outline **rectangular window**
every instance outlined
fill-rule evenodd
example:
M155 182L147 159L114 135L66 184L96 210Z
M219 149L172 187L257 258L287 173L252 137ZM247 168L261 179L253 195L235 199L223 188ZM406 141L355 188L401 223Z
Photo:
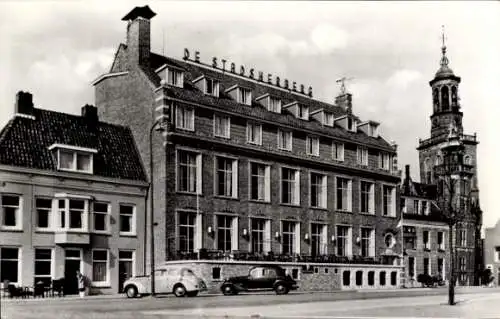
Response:
M173 69L168 69L167 76L167 83L170 85L182 88L183 86L183 72Z
M428 202L424 200L421 201L420 210L420 215L428 215Z
M268 222L264 219L256 218L252 218L251 221L251 251L255 253L261 253L265 252L264 245L265 240L266 236L265 232L266 228L266 222Z
M360 146L358 146L357 151L357 163L361 165L367 166L368 164L368 148Z
M327 176L322 174L314 173L310 173L310 193L311 205L312 207L327 208Z
M92 154L77 152L69 150L59 149L58 152L58 169L62 170L66 170L83 172L92 173L93 158Z
M352 181L349 179L337 177L337 184L336 186L337 190L336 194L337 196L336 201L337 199L337 210L347 211L351 211L352 207Z
M230 138L230 117L228 116L218 115L214 115L214 136L219 137L226 138Z
M379 155L379 168L383 169L384 170L390 170L390 156L389 154L384 152L380 152Z
M61 199L59 200L58 201L58 207L57 214L58 212L57 220L58 224L57 225L58 227L63 229L66 228L66 201L65 199Z
M258 145L262 145L262 125L260 124L255 123L251 122L247 122L247 141L248 143Z
M136 232L135 227L135 206L130 205L120 204L119 208L120 224L120 234L123 235L135 235Z
M495 248L495 253L494 258L495 262L500 262L500 247L498 246L496 247Z
M251 105L252 103L252 101L251 90L245 88L239 87L237 92L238 96L238 103L244 104L247 105Z
M177 105L176 110L176 128L177 128L185 130L194 131L194 117L195 119L194 109L190 107L185 106Z
M420 210L419 211L420 201L418 200L414 200L414 214L419 214Z
M281 109L282 103L280 99L269 97L268 107L268 111L270 111L276 113L281 113Z
M351 255L350 244L351 246L350 231L350 227L346 226L340 226L340 225L336 227L337 233L337 237L336 241L337 245L337 255L340 256L346 257Z
M461 229L463 230L460 230L460 246L465 247L467 246L467 234L465 229Z
M198 153L182 150L178 150L177 156L178 164L177 186L177 190L183 192L196 193L201 194L201 177L202 155Z
M237 198L238 196L237 180L238 172L237 160L235 159L220 157L216 157L216 196L223 196Z
M442 258L438 258L437 261L438 275L442 278L444 279L444 259Z
M19 248L15 248L1 247L0 250L0 282L3 283L6 281L13 284L18 284L20 279L19 274L19 255L20 253Z
M361 255L364 257L373 257L372 251L374 246L374 242L372 242L373 229L367 228L361 228Z
M331 113L324 112L324 125L331 126L335 125L334 124L334 115Z
M292 131L287 131L279 129L278 130L278 148L282 150L292 151Z
M295 169L286 168L282 168L281 181L281 202L284 204L300 205L300 197L299 193L300 189L299 185L300 175L299 171Z
M444 232L439 232L438 231L437 236L438 249L443 251L445 250L444 241Z
M109 255L108 250L98 250L96 249L92 251L92 286L104 286L108 285L109 277Z
M424 249L426 250L430 250L430 244L429 235L429 231L423 231L423 241Z
M95 202L93 206L94 207L93 216L93 225L94 231L99 232L108 232L109 230L110 219L109 208L109 204L100 202Z
M332 145L332 158L335 160L339 161L343 161L344 159L344 145L343 143L333 142Z
M194 251L195 247L196 219L196 213L188 212L178 212L178 221L179 243L179 250L184 253L191 253Z
M296 232L297 222L289 221L282 221L282 253L286 255L292 255L296 253Z
M360 200L361 208L361 212L364 213L374 214L375 213L374 204L374 184L370 182L361 181L360 185L361 187L361 202Z
M50 285L52 277L52 249L47 249L35 248L34 271L34 283L36 284L42 282L47 285Z
M396 209L395 205L396 201L395 196L395 187L391 186L383 185L383 214L384 216L388 216L395 217L396 215Z
M69 199L69 228L72 229L83 229L83 221L85 211L86 203L84 200Z
M205 94L217 97L219 96L219 81L209 78L205 78Z
M35 200L37 219L37 228L42 229L47 229L51 227L51 220L52 200L50 199L40 198L36 198Z
M430 275L431 274L430 269L430 265L429 258L423 258L423 262L424 274Z
M234 237L236 236L236 229L234 226L235 220L236 218L232 216L222 215L216 215L217 234L216 244L217 242L217 249L223 251L229 251L237 249L233 244Z
M460 271L465 271L467 270L466 263L466 258L464 257L460 257L459 265L460 269Z
M250 198L253 200L266 201L270 201L270 166L265 164L257 163L250 162L250 176L251 174L250 183Z
M410 279L415 279L415 265L416 265L415 261L415 257L410 257L412 256L408 257L408 274Z
M314 257L315 256L323 255L327 253L327 236L326 232L327 230L327 226L322 224L311 223L311 253Z
M3 229L22 229L21 203L21 197L17 195L1 195L0 199L1 215L1 225Z
M307 106L300 104L298 104L297 109L297 117L304 120L308 120L309 118L309 109Z
M319 138L315 137L307 136L306 139L306 154L309 155L315 156L319 156Z

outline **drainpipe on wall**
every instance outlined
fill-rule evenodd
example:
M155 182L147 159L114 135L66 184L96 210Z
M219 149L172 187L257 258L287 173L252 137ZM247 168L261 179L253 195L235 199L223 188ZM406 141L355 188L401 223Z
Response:
M144 230L143 234L144 238L143 237L144 242L143 247L143 274L141 275L147 275L146 269L147 267L147 237L148 231L147 224L148 208L147 210L148 205L149 191L150 185L149 183L146 189L146 190L144 206L144 213L145 211L144 218Z

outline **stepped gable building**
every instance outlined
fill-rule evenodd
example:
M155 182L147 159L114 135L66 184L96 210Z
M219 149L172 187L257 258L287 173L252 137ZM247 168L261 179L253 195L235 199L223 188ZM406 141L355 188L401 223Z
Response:
M0 132L0 282L30 289L40 284L46 287L64 285L64 294L77 294L76 270L80 270L91 282L91 292L118 293L125 279L135 274L143 274L145 261L144 238L146 193L148 185L142 163L130 129L114 124L104 123L98 119L97 109L90 105L85 105L80 116L46 110L34 107L32 95L26 92L18 92L13 117Z
M470 197L470 203L467 207L464 220L457 225L455 236L456 263L458 270L457 276L459 285L469 285L478 284L478 271L482 264L481 239L480 231L482 224L482 214L479 204L479 192L477 178L477 146L478 142L476 134L470 135L464 134L462 122L463 114L460 103L459 92L460 77L456 76L449 66L449 61L446 55L446 48L443 37L442 55L439 68L434 77L429 83L432 89L433 112L431 116L431 136L424 140L420 140L417 149L419 153L420 177L423 183L436 185L438 181L438 169L443 163L443 148L447 145L450 135L457 135L463 148L463 163L460 167L466 170L466 175L470 175L469 181L465 187L460 189L458 196Z
M283 261L297 261L307 257L340 262L376 263L393 264L399 260L401 243L395 237L399 213L397 209L400 174L395 165L397 148L377 134L378 122L362 121L354 115L351 94L343 92L335 100L335 105L312 99L312 89L287 80L213 58L210 65L202 63L198 52L184 51L184 59L179 60L150 52L150 19L156 15L148 6L135 8L122 19L127 22L127 43L119 45L109 72L94 80L96 103L100 117L110 122L129 126L133 133L144 163L149 163L149 130L155 121L156 111L167 110L170 118L167 134L153 134L153 174L155 209L155 240L157 261L204 258L242 254L249 256L272 256Z
M447 280L447 270L446 265L449 260L448 233L448 224L444 219L439 208L436 204L437 189L436 185L420 183L412 181L410 174L410 167L406 164L405 171L405 175L401 187L401 196L404 254L405 276L405 287L420 286L422 285L416 281L419 274L424 274L441 277L443 280Z

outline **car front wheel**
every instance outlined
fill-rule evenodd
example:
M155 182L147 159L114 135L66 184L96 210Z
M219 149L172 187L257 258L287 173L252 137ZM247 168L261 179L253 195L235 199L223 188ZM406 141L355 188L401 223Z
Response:
M231 285L227 285L222 288L222 290L223 294L227 296L230 295L235 295L236 293L236 292L235 288Z
M176 297L182 297L186 296L186 288L181 284L179 284L175 286L173 292Z
M137 288L135 286L131 285L125 289L126 296L129 298L133 298L137 297Z
M285 285L281 284L279 284L275 287L275 291L277 295L283 295L288 293L288 289Z

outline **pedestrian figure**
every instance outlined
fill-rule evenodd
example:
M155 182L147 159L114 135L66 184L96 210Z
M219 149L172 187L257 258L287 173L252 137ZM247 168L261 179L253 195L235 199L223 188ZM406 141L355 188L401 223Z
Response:
M79 294L80 298L83 298L85 295L85 279L84 277L78 269L76 273L77 274L78 286Z

